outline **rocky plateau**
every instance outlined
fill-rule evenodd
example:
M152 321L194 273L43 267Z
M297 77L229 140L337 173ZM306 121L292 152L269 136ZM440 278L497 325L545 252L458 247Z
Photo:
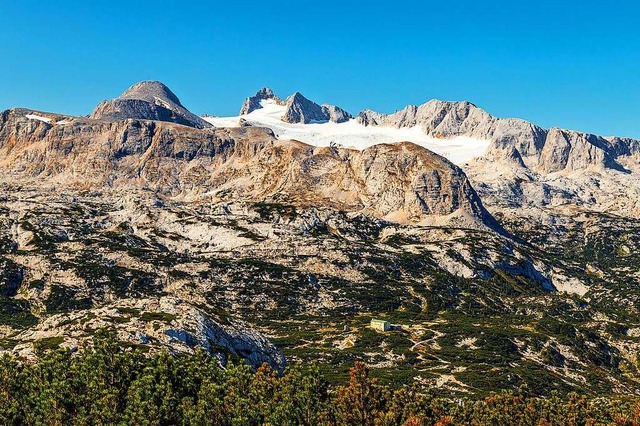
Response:
M222 362L243 360L256 367L266 361L281 372L291 362L316 362L337 381L344 380L354 360L365 359L377 375L398 383L420 381L465 394L524 384L540 395L557 388L616 393L640 393L640 275L636 248L640 242L640 142L628 138L603 137L561 129L544 129L523 120L497 118L468 102L431 101L386 115L365 109L355 118L338 107L314 103L297 92L283 101L267 87L243 102L240 117L249 117L268 101L286 109L281 122L295 125L414 129L442 142L460 136L491 141L484 156L457 165L413 141L390 141L359 149L333 144L326 147L280 137L271 127L247 124L221 128L188 111L173 92L160 82L142 82L131 87L119 98L99 104L88 118L14 108L0 113L0 348L30 360L59 345L80 351L98 330L112 327L124 344L155 350L166 348L176 354L202 347ZM399 326L395 332L379 333L366 326L371 318L383 318Z

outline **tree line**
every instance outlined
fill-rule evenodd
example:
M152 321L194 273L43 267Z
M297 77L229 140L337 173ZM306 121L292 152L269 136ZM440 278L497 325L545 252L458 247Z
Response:
M553 425L607 425L640 426L640 406L636 398L597 398L574 394L560 395L556 393L546 398L529 396L525 389L495 393L483 398L457 398L440 390L426 388L417 384L393 388L370 377L368 367L357 361L351 369L349 383L331 387L314 366L291 366L281 375L264 365L255 371L241 363L220 368L216 359L200 351L187 355L173 356L165 351L149 355L139 348L124 347L110 335L96 337L93 345L77 354L61 349L44 353L36 363L23 362L7 353L0 358L0 423L7 425L334 425L382 426L389 425L419 426L476 425L542 426Z

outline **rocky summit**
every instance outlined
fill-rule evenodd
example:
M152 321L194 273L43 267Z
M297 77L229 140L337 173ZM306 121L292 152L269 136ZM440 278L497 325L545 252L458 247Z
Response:
M338 107L331 105L319 105L314 102L307 99L301 93L296 92L285 101L286 110L282 118L283 122L294 123L320 123L329 121L337 123L341 123L353 118L349 113Z
M355 118L338 107L317 104L297 92L283 101L266 87L244 101L238 117L198 117L187 110L172 91L160 82L141 82L116 99L100 103L89 117L80 117L14 108L0 113L0 349L30 360L60 346L81 351L101 329L112 329L121 343L153 352L165 348L176 354L203 349L221 363L244 361L255 368L265 362L281 372L287 364L315 362L330 380L343 383L354 360L366 361L375 375L400 383L425 383L460 395L483 394L498 388L528 386L532 393L546 395L553 390L578 390L596 393L640 393L640 287L636 247L640 244L640 142L628 138L604 137L560 129L544 129L521 119L497 118L468 102L431 101L386 115L365 109ZM389 322L387 332L370 328L372 318Z
M250 113L257 109L262 108L261 101L271 100L278 104L283 104L279 97L277 97L271 89L267 87L261 89L253 96L248 97L244 102L240 110L240 115L245 115Z
M177 96L163 83L155 81L144 81L131 86L118 98L100 103L89 117L98 120L117 121L129 118L173 122L197 128L203 128L212 127L206 121L187 110L181 103Z

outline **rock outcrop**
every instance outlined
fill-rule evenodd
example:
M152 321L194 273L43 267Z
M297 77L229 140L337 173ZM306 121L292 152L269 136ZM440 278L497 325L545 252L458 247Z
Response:
M44 339L61 339L73 346L87 339L92 330L105 329L115 322L119 323L117 336L123 341L135 344L154 342L160 347L165 347L176 353L190 352L199 347L204 349L211 355L216 357L223 366L230 361L229 357L242 358L255 369L266 363L277 371L282 372L286 365L285 357L272 343L261 334L242 322L225 319L224 323L211 317L189 303L174 296L164 296L156 298L138 297L125 298L103 306L84 310L71 309L67 312L52 315L36 326L24 331L16 337L18 341L28 342ZM29 358L35 356L32 345L24 343L15 347L13 351Z
M208 128L213 126L186 109L174 93L165 85L156 81L144 81L131 86L118 98L100 103L89 117L96 119L111 121L116 121L128 119L135 119L154 120L171 122L197 128Z
M255 110L262 108L260 102L264 100L271 100L279 104L283 104L280 98L275 95L273 91L270 88L266 87L261 89L253 96L246 98L240 110L240 115L245 115L250 113Z
M286 100L286 111L282 118L283 122L294 123L304 123L325 122L329 121L339 123L347 121L353 117L346 111L336 106L324 104L320 105L306 98L300 92L296 92Z

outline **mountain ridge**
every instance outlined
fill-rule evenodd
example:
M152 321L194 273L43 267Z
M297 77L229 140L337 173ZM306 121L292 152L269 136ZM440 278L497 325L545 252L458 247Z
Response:
M493 116L469 101L445 101L433 99L420 105L408 105L394 113L386 114L364 109L355 117L356 121L365 126L383 126L399 128L410 128L419 125L425 134L438 138L449 138L459 136L466 136L482 139L489 139L491 143L486 153L487 158L502 159L519 158L526 168L545 174L567 169L570 171L595 166L610 168L620 168L615 159L622 155L634 155L640 153L640 142L631 138L600 136L588 133L554 127L546 129L526 120L517 118L500 118ZM347 112L336 119L331 119L329 113L320 111L320 105L305 98L298 91L288 98L288 107L282 121L292 123L302 123L332 121L338 123L344 122L352 118ZM307 117L299 112L307 109ZM514 148L518 154L511 153Z
M322 204L336 204L347 210L365 210L380 217L393 217L400 222L418 222L430 216L448 216L460 208L491 228L500 229L483 207L463 172L444 158L414 144L379 145L363 151L340 148L319 148L293 141L277 141L271 130L251 127L230 130L220 129L193 129L170 123L130 119L118 122L105 122L93 119L77 119L63 126L29 119L15 111L3 114L0 123L0 152L5 152L3 163L13 178L46 179L72 183L81 181L84 186L117 185L147 186L168 194L187 191L196 194L224 188L253 197L267 197L285 191L301 203L313 201ZM94 162L98 156L109 164L104 173ZM328 188L334 187L343 194L343 198L334 198ZM264 186L243 184L246 175L251 181L265 182ZM163 163L169 166L178 173L163 173ZM297 175L297 179L283 180L280 176ZM397 167L405 168L399 173L389 171ZM379 176L383 173L389 173L385 180ZM41 146L36 149L33 145L37 140ZM237 168L236 163L244 164L244 168ZM68 141L73 138L73 145L67 146ZM188 168L181 162L191 162ZM399 164L397 155L404 159ZM96 146L96 140L105 141ZM467 225L475 226L472 219Z

